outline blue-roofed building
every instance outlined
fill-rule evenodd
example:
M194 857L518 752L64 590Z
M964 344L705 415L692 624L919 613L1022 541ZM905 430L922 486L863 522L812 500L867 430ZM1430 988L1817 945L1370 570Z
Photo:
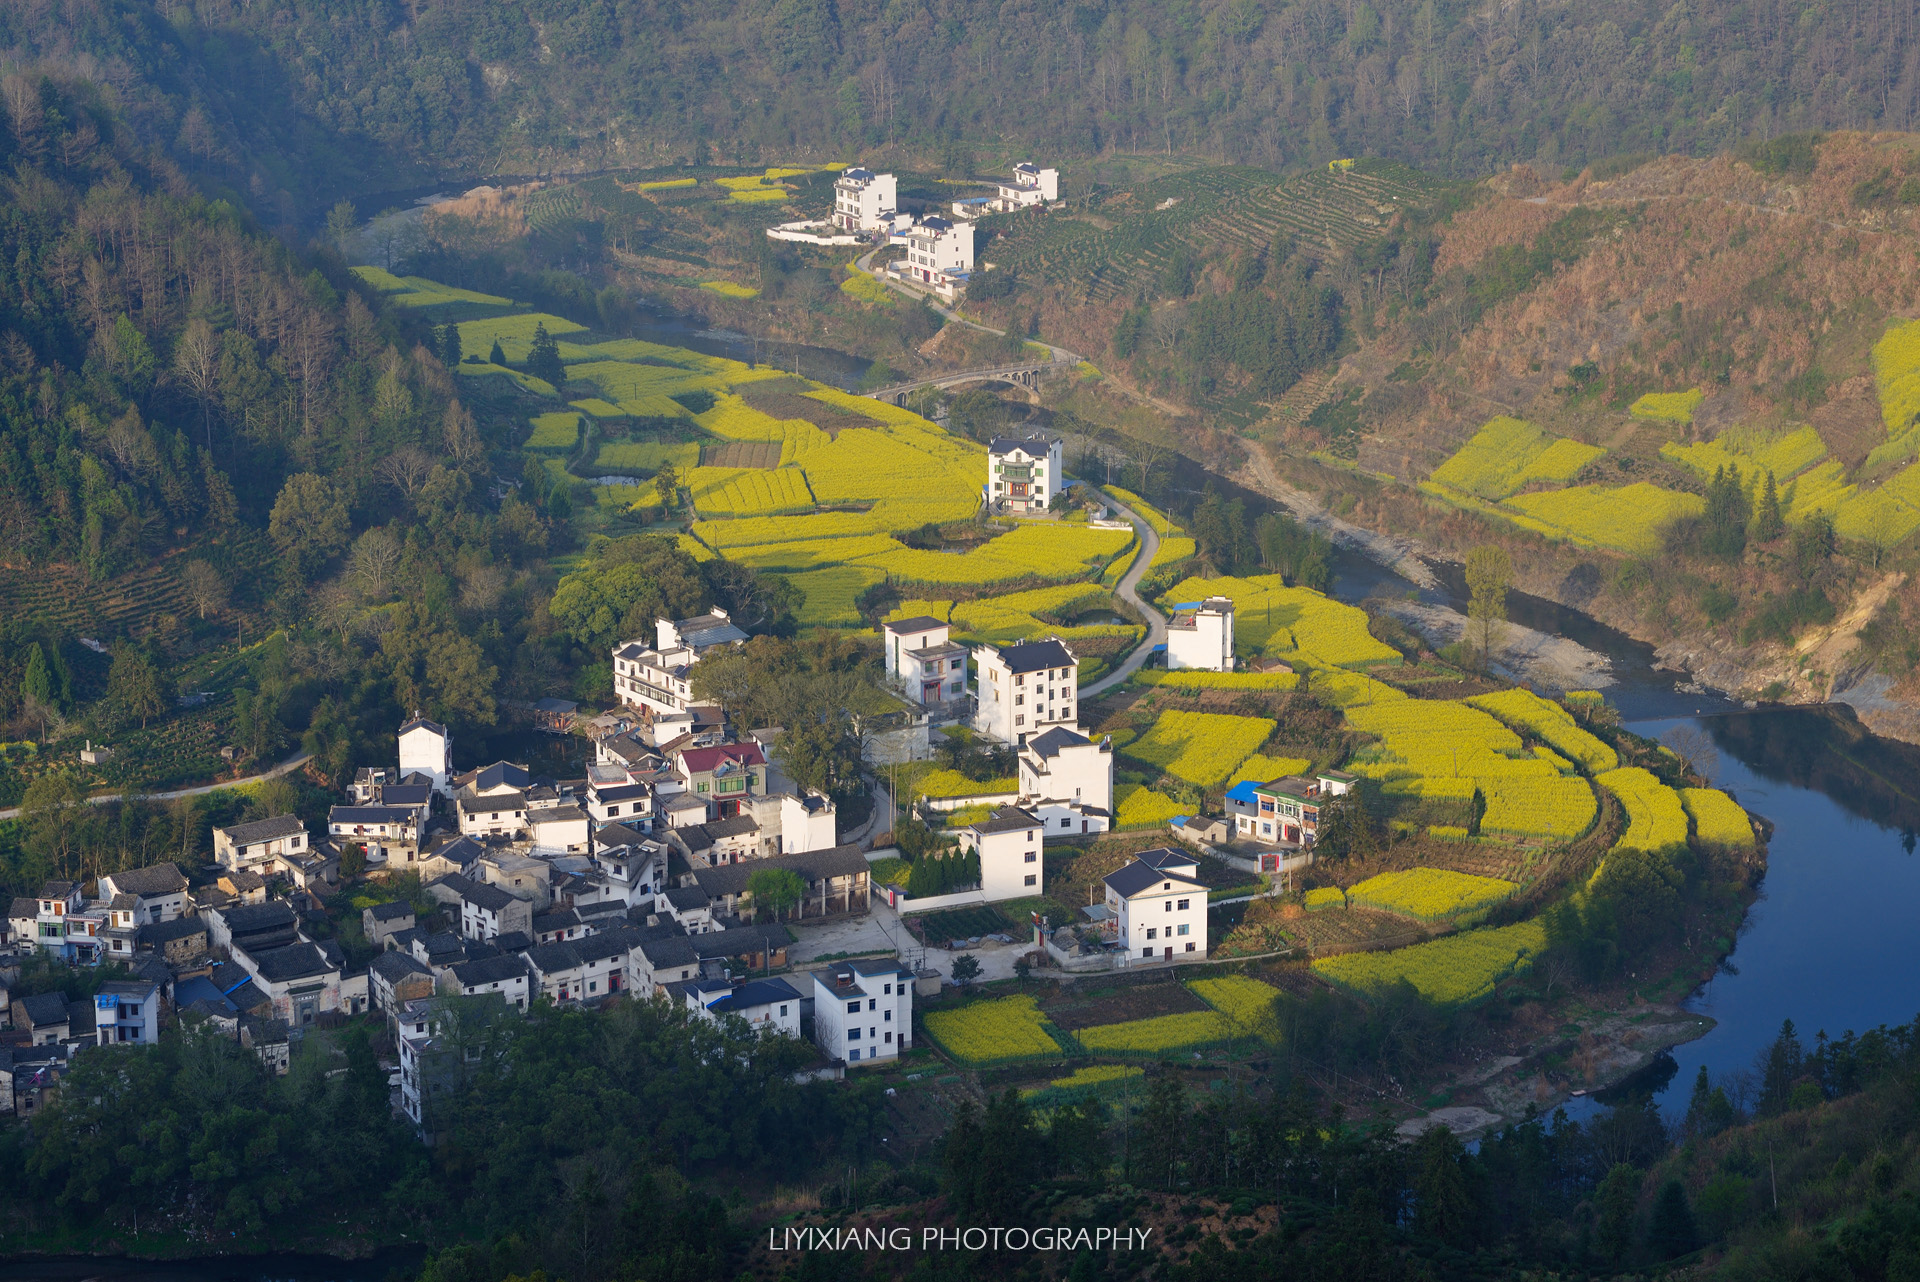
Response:
M772 977L740 981L717 979L698 979L668 986L690 1010L716 1020L725 1015L738 1015L760 1032L800 1037L802 996L785 978Z

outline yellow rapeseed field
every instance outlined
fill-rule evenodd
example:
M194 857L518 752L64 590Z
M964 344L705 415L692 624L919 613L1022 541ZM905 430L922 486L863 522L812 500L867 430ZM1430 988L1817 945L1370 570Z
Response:
M1624 767L1596 775L1596 781L1619 799L1628 813L1628 829L1615 844L1615 848L1659 853L1685 845L1688 837L1687 817L1678 794L1642 767Z
M1441 920L1484 908L1505 899L1519 887L1513 882L1430 867L1423 867L1404 871L1381 874L1350 887L1347 896L1352 904L1369 906L1425 920Z
M1679 791L1685 812L1693 819L1696 834L1702 842L1715 845L1750 849L1754 843L1754 834L1751 821L1745 811L1726 793L1714 789L1686 788Z
M1503 927L1470 931L1392 951L1356 953L1318 959L1312 967L1327 979L1364 995L1376 994L1405 980L1431 1004L1454 1005L1475 1001L1491 992L1495 983L1525 965L1546 946L1545 931L1536 920Z
M1032 996L1020 995L969 1003L958 1008L927 1013L922 1022L928 1034L949 1056L975 1067L1000 1062L1064 1053L1047 1030L1046 1023Z
M1618 765L1618 755L1612 748L1578 725L1564 708L1527 690L1517 688L1468 699L1468 703L1493 715L1505 723L1531 732L1590 771L1609 771Z
M1163 712L1148 732L1125 749L1126 755L1151 764L1172 775L1206 788L1222 784L1239 764L1266 741L1276 725L1271 719L1177 710Z

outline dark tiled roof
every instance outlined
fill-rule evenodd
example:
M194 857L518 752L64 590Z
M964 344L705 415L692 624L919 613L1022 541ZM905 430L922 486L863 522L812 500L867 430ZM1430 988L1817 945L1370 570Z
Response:
M304 825L296 816L283 815L221 829L234 845L248 845L291 836L304 832Z
M571 909L562 909L535 915L532 920L533 931L538 934L567 929L580 924L580 917Z
M261 977L270 982L285 982L324 974L338 969L337 965L329 961L317 946L307 941L249 954Z
M639 933L626 928L620 928L588 936L571 944L580 958L586 963L624 955L641 942Z
M521 956L542 975L554 974L580 968L584 962L575 944L562 942L537 946L524 950Z
M367 911L371 914L374 920L385 922L413 916L414 911L411 905L403 901L392 901L371 906Z
M383 804L370 806L334 806L329 809L329 824L404 824L413 820L417 812L411 808L394 805Z
M296 925L297 919L292 907L283 900L254 905L241 905L222 908L217 911L229 931L236 936L292 927Z
M1026 746L1042 758L1047 759L1057 756L1062 748L1085 745L1091 742L1089 738L1063 727L1056 726L1029 740Z
M471 867L484 853L484 847L471 837L462 836L435 850L429 852L427 857L446 860L460 867Z
M1064 643L1057 639L1050 639L1020 643L998 648L998 653L1001 660L1012 673L1019 674L1055 668L1072 668L1075 664L1074 658Z
M886 631L904 635L925 632L949 625L942 621L929 616L922 615L908 618L889 621L883 625Z
M402 724L397 732L398 735L403 735L416 728L424 728L446 738L448 733L445 726L425 718L417 717Z
M431 975L432 971L409 954L396 951L387 951L374 958L369 967L369 971L390 985L413 975Z
M997 807L989 818L967 826L972 831L985 835L1033 828L1041 825L1038 818L1017 807Z
M518 953L531 946L534 942L525 932L517 931L501 932L492 942L501 952Z
M140 896L156 896L184 892L189 882L173 862L163 862L148 867L128 870L112 874L103 880L110 881L115 891Z
M1052 442L1048 438L1042 437L1019 438L993 437L989 444L989 451L993 454L1011 453L1016 450L1022 450L1032 456L1045 457L1049 454Z
M139 928L138 937L141 943L157 946L207 933L207 925L202 919L189 917L181 917L168 922L144 925Z
M743 894L754 871L766 867L791 869L810 882L826 877L846 876L867 870L868 864L857 845L842 845L819 851L783 854L726 865L695 870L694 877L699 888L711 898Z
M665 890L664 897L673 908L680 911L696 911L707 907L709 900L705 891L697 887L676 887Z
M756 1007L799 1000L800 995L785 978L773 977L749 981L735 988L725 996L711 1002L706 1009L716 1014L739 1012Z
M9 914L10 919L28 918L37 917L39 901L35 898L29 897L20 897L12 899Z
M452 967L452 973L462 986L474 986L499 982L509 982L527 975L527 963L518 957L504 954L458 964Z
M432 787L430 781L417 784L389 784L381 788L379 795L380 803L387 806L417 807L428 805L431 799Z
M50 992L22 998L20 1002L30 1027L44 1027L68 1021L68 1006L64 993Z
M463 900L483 909L497 914L515 902L515 897L499 887L484 883L473 883L470 888L463 888L460 893Z
M1129 898L1155 885L1171 881L1181 886L1188 886L1203 892L1205 888L1202 884L1183 875L1156 868L1149 864L1136 860L1104 878L1104 883L1123 898Z
M43 884L39 893L39 899L65 899L74 890L74 883L62 880L46 880Z
M518 791L476 796L464 796L459 799L458 806L462 811L470 814L495 813L526 809L526 796Z

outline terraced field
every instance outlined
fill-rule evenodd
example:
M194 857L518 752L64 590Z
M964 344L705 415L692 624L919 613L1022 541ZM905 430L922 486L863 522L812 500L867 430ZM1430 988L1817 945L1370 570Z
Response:
M1351 169L1334 172L1319 170L1284 179L1264 170L1241 166L1203 168L1165 177L1111 199L1094 211L1104 225L1058 213L1019 227L1010 240L995 244L994 261L1004 269L1054 282L1082 284L1088 297L1101 302L1132 294L1139 284L1160 274L1181 247L1198 255L1233 247L1265 248L1282 232L1292 235L1302 251L1323 258L1381 234L1399 209L1424 203L1443 190L1442 182L1391 161L1361 160Z

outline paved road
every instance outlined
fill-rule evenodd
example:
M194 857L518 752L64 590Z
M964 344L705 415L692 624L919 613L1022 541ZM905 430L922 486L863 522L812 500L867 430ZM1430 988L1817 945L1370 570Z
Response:
M1148 636L1116 669L1097 680L1080 688L1079 693L1082 700L1102 693L1128 679L1144 665L1156 646L1164 644L1167 636L1167 619L1138 596L1137 587L1147 571L1160 546L1159 536L1143 518L1129 507L1108 495L1106 500L1133 524L1141 544L1132 565L1115 589L1115 594L1135 607L1148 622Z
M284 775L304 765L312 754L301 752L263 773L244 778L189 788L155 793L107 794L88 797L88 804L99 805L119 801L128 796L146 801L161 801L208 794L220 790L245 787ZM0 821L19 817L20 807L0 810Z

